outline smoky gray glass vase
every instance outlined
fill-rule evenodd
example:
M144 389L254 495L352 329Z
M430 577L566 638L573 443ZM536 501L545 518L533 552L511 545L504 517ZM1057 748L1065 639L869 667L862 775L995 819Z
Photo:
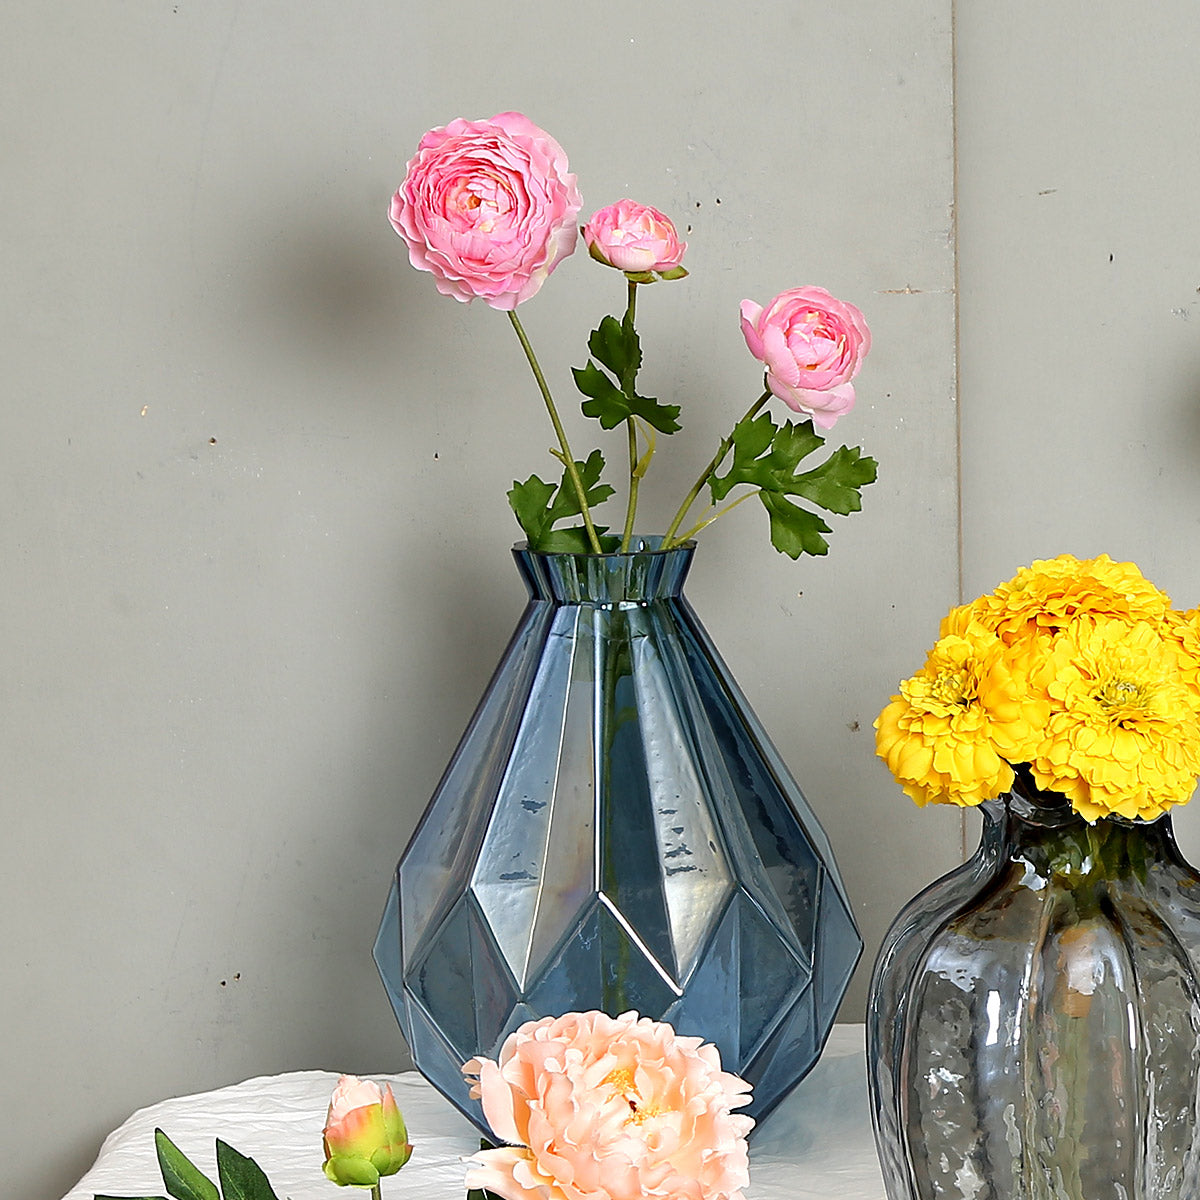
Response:
M1169 814L1149 824L1107 818L1088 826L1061 797L1021 780L1008 796L984 803L981 845L971 860L924 891L903 910L886 937L872 978L868 1018L868 1069L876 1140L889 1200L1191 1200L1200 1195L1200 989L1196 969L1200 940L1200 878L1175 847Z
M417 1069L482 1130L488 1127L461 1074L462 1063L478 1054L494 1058L504 1038L526 1020L573 1011L639 1012L718 1045L724 1066L755 1085L750 1115L764 1116L816 1062L863 946L826 835L681 591L694 547L661 551L644 541L635 552L599 555L534 553L518 545L513 556L531 595L513 638L396 870L374 955Z

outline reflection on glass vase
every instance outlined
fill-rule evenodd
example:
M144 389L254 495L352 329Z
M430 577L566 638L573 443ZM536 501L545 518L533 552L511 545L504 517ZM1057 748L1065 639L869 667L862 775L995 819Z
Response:
M1200 877L1177 852L1168 815L1146 825L1109 817L1088 826L1059 795L1039 791L1021 776L1010 795L984 803L982 843L972 859L912 900L885 937L872 980L868 1030L869 1072L876 1141L890 1200L1190 1200L1200 1195L1200 1000L1195 953L1200 944Z
M680 590L694 551L690 543L664 552L645 541L635 553L602 555L513 552L531 597L509 646L398 867L376 944L376 960L415 1063L431 1082L482 1129L487 1127L461 1076L461 1064L476 1054L494 1057L505 1036L528 1019L597 1008L615 1015L632 1009L718 1044L724 1065L755 1084L752 1115L763 1116L811 1068L821 1051L862 946L827 838Z

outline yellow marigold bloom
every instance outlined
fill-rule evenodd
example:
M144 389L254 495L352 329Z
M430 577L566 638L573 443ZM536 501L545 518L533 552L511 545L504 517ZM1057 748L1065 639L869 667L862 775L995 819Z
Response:
M1048 689L1054 708L1030 765L1038 786L1065 794L1079 813L1090 821L1112 815L1153 820L1170 806L1190 799L1200 768L1200 718L1180 669L1177 646L1152 622L1103 618L1077 621L1062 633L1054 645L1055 676Z
M1085 561L1066 554L1047 560L1039 560L1017 572L1013 578L979 601L987 611L984 621L1009 645L1023 637L1058 633L1081 617L1097 619L1107 617L1122 618L1129 621L1162 619L1171 607L1169 598L1144 578L1135 564L1114 562L1107 554Z
M1012 761L1023 761L1037 743L1050 708L1045 693L1031 686L1027 674L1009 661L1000 640L964 617L959 627L964 633L948 633L933 647L922 670L901 684L901 689L876 720L876 749L911 798L919 805L947 802L971 807L1005 792L1013 783Z
M1171 610L1166 614L1161 629L1162 635L1175 654L1181 677L1188 691L1193 706L1200 712L1200 609L1193 609L1186 612Z

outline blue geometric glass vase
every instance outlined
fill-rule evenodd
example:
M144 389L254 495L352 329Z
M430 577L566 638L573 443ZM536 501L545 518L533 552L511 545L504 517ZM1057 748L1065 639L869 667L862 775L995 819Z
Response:
M416 1067L483 1132L488 1128L460 1070L477 1053L494 1058L505 1037L527 1020L572 1011L640 1012L718 1045L724 1066L755 1085L748 1113L760 1120L815 1065L863 946L825 834L681 591L694 550L690 544L664 552L647 540L627 554L544 554L513 548L530 597L517 629L395 873L374 955Z

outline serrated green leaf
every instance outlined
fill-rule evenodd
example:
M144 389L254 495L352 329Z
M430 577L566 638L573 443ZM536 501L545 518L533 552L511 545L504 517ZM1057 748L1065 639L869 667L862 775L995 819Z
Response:
M627 399L631 414L641 418L661 433L672 434L681 428L678 417L681 410L679 405L663 404L656 399L635 394Z
M216 1142L218 1171L224 1200L278 1200L265 1174L254 1160L242 1154L218 1138Z
M584 369L571 368L580 392L592 397L581 404L583 415L599 420L604 429L613 429L631 416L629 400L590 359Z
M571 368L577 388L582 394L597 400L608 400L613 398L614 392L616 397L624 398L621 388L590 358L584 368Z
M555 485L547 483L535 475L531 475L525 482L515 481L507 494L510 505L531 546L536 545L547 527L549 505L556 490Z
M604 466L603 454L598 449L592 451L587 460L583 462L576 461L575 466L579 475L589 509L596 507L612 495L615 488L599 482ZM582 510L574 484L564 466L563 476L549 509L548 528L560 520L580 514Z
M609 369L620 383L623 389L630 389L642 362L639 337L631 322L619 321L611 315L603 318L599 326L589 335L588 346L591 353L601 364Z
M811 420L798 423L787 422L776 430L771 446L772 461L781 474L791 475L799 462L824 444L824 439L817 434Z
M557 531L552 528L559 521L580 515L581 509L577 492L565 467L559 485L550 485L534 474L523 482L515 481L508 494L510 504L532 549L544 552L586 553L592 549L584 527ZM600 451L595 449L586 460L575 464L590 509L597 507L610 497L615 490L609 485L599 482L605 463Z
M586 554L593 551L584 525L552 530L545 534L534 548L540 552L547 553ZM602 552L607 553L616 549L621 541L617 535L605 536L605 530L596 526L596 531Z
M861 457L861 449L842 446L817 467L792 478L784 490L789 494L803 497L829 511L843 515L859 511L861 506L860 488L876 480L877 465L874 459Z
M734 428L730 436L733 453L733 458L725 475L711 477L709 483L714 503L718 503L726 497L732 489L742 483L778 491L774 473L774 465L767 454L778 429L770 415L765 412L757 417L742 420Z
M758 495L769 515L771 541L777 550L795 560L802 554L823 555L828 552L828 544L821 535L832 531L819 516L792 503L779 493L761 490Z
M175 1145L161 1129L155 1129L156 1153L165 1188L174 1200L220 1200L217 1186L202 1173Z

